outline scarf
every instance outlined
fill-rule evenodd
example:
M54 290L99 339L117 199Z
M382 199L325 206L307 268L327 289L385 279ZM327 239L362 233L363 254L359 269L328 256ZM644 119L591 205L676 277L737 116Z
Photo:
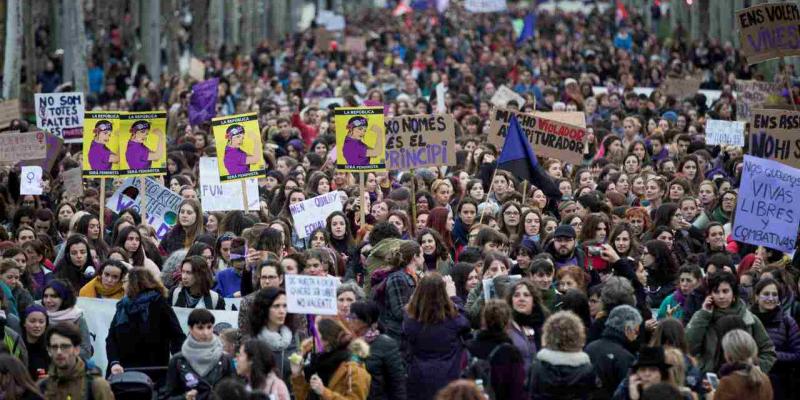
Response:
M265 327L261 331L258 335L258 339L262 340L268 344L271 350L276 351L283 351L290 346L292 339L292 333L290 329L284 325L280 327L280 332L274 332Z
M774 309L769 311L761 312L757 304L754 304L751 309L751 312L761 321L762 325L766 326L771 324L776 318L777 314L782 311L780 305Z
M189 334L183 344L181 350L182 355L185 357L191 367L201 376L205 376L214 366L218 362L222 356L223 347L220 339L216 336L209 342L199 342L193 338L192 334Z
M49 321L51 324L63 322L75 322L83 316L83 311L76 306L63 310L52 312L47 313Z
M149 305L153 302L162 297L158 291L152 290L148 290L148 291L141 293L133 300L126 296L119 301L116 306L116 311L111 327L127 324L129 321L130 317L140 315L141 322L149 320Z
M314 374L318 375L326 386L329 386L329 381L339 366L343 363L351 359L352 355L348 349L348 344L344 344L338 348L328 352L318 353L311 354L310 363L304 369L306 379L310 379Z
M424 259L425 263L426 271L435 271L437 266L437 258L435 252L434 254L427 255L429 254L423 254Z
M709 218L713 221L718 222L722 224L727 224L730 220L730 216L723 211L721 207L722 206L719 206L712 211L711 218Z
M512 309L512 314L515 322L522 327L528 327L533 329L538 332L539 328L541 328L544 322L544 318L543 314L538 306L534 305L531 314L524 314Z
M93 286L94 290L98 297L105 298L121 298L121 295L124 294L124 290L123 285L121 281L111 288L107 288L103 285L100 276L94 278L91 282Z

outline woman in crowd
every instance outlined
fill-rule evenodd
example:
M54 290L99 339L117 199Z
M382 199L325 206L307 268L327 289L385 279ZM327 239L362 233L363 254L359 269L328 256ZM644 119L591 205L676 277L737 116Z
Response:
M89 359L93 353L89 329L84 314L84 310L76 306L77 299L73 290L69 282L58 279L54 279L45 286L43 293L42 304L47 311L48 325L64 322L74 323L80 330L82 338L80 352L80 356L85 359Z
M657 316L659 320L670 317L682 321L688 321L702 302L702 293L697 290L702 283L703 276L700 267L696 265L689 264L682 266L678 272L678 281L673 292L663 299L658 311Z
M140 231L134 226L130 226L122 229L114 245L115 246L121 247L127 251L130 257L132 266L137 267L143 267L153 273L156 278L160 279L160 271L154 262L147 257L144 247L144 243Z
M80 289L79 293L79 297L101 298L114 299L120 299L124 296L123 280L128 271L128 267L121 262L112 259L108 259L101 264L95 277Z
M201 308L225 310L225 301L220 294L212 290L213 278L207 262L203 257L197 256L190 256L185 259L181 266L181 278L180 285L174 288L169 295L169 303L174 307Z
M417 232L416 242L419 243L422 250L425 263L424 271L435 271L443 275L449 275L453 264L450 254L444 242L439 233L429 228L425 228Z
M549 310L543 305L539 289L529 280L520 280L509 289L505 300L512 310L512 319L508 331L511 339L520 352L524 360L525 370L527 374L532 361L541 345L542 326L549 315Z
M56 272L46 276L49 278L57 278L69 282L71 286L76 292L91 280L96 274L91 252L92 248L87 237L80 234L73 234L66 240L64 257L56 264Z
M255 392L262 393L273 400L290 400L291 398L289 390L283 380L275 373L276 369L275 360L272 352L267 343L257 339L251 339L244 342L238 351L236 359L236 368L238 375L245 379L250 390Z
M28 363L27 368L32 379L37 380L47 374L51 360L45 339L45 333L49 325L48 313L46 308L38 304L34 304L25 309L22 314L23 341L28 352Z
M202 209L199 201L194 199L184 199L179 206L178 221L160 242L160 250L167 255L176 250L183 249L187 249L194 243L196 238L204 232L204 225L202 215Z
M268 345L274 358L275 369L278 377L288 384L290 383L291 371L289 357L297 351L297 343L301 337L294 334L287 324L287 313L286 294L282 289L271 287L257 291L255 297L247 312L249 316L248 320L249 324L248 329L251 337L259 339Z
M404 241L391 256L389 262L392 268L390 273L385 281L385 287L374 289L380 294L382 288L383 305L380 322L388 335L396 340L400 339L405 307L417 287L417 272L424 267L424 256L420 245L412 241Z
M43 400L44 398L31 376L27 373L24 363L12 356L7 354L0 354L0 396L5 400Z
M366 368L371 377L371 381L369 399L406 399L406 372L403 357L398 343L393 339L379 331L378 322L380 311L379 307L373 301L359 301L351 305L348 321L350 329L356 337L363 339L370 346L370 352L365 361Z
M457 291L457 295L464 304L466 302L469 292L477 286L479 282L479 277L478 270L476 269L474 264L464 262L460 262L455 264L451 274L453 280Z
M641 263L647 271L647 280L646 288L648 295L648 306L651 308L658 308L667 296L674 293L675 283L675 278L678 273L678 267L668 247L663 241L657 240L650 240L645 243L642 254Z
M25 310L28 306L32 305L34 300L30 293L23 285L21 281L22 273L25 267L13 259L3 259L0 263L0 278L11 290L13 296L17 303L17 310Z
M758 362L759 354L758 346L752 336L742 329L734 329L723 336L721 346L724 353L725 363L719 371L719 385L717 389L712 391L712 398L722 400L748 399L761 400L768 400L773 398L773 388L768 377Z

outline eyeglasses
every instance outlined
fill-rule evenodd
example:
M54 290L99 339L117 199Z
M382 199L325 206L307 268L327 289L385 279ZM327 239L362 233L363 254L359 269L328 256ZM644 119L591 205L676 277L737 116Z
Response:
M50 351L56 353L60 351L65 352L73 348L75 346L72 344L60 344L56 345L49 345L48 348Z

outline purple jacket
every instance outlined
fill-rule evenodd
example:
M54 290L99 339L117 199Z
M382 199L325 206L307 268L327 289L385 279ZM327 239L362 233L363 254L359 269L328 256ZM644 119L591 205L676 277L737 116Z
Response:
M464 347L463 340L469 335L470 329L469 321L462 315L434 325L423 324L405 315L403 322L403 335L407 366L407 395L409 400L426 400L433 399L438 391L450 382L459 378L464 358Z
M756 314L763 324L769 337L773 343L777 354L777 360L773 367L769 372L769 376L773 384L773 388L777 391L787 386L791 382L793 370L800 365L800 329L794 318L785 313L779 308L775 314ZM776 396L775 398L784 398Z

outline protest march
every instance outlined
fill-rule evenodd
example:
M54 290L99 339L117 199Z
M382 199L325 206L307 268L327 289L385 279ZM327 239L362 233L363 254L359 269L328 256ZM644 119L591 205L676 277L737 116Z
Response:
M195 1L127 0L35 2L0 0L4 52L0 99L0 399L377 400L632 400L797 399L800 388L800 253L800 4L793 2L691 0L375 0L317 1L283 0Z

